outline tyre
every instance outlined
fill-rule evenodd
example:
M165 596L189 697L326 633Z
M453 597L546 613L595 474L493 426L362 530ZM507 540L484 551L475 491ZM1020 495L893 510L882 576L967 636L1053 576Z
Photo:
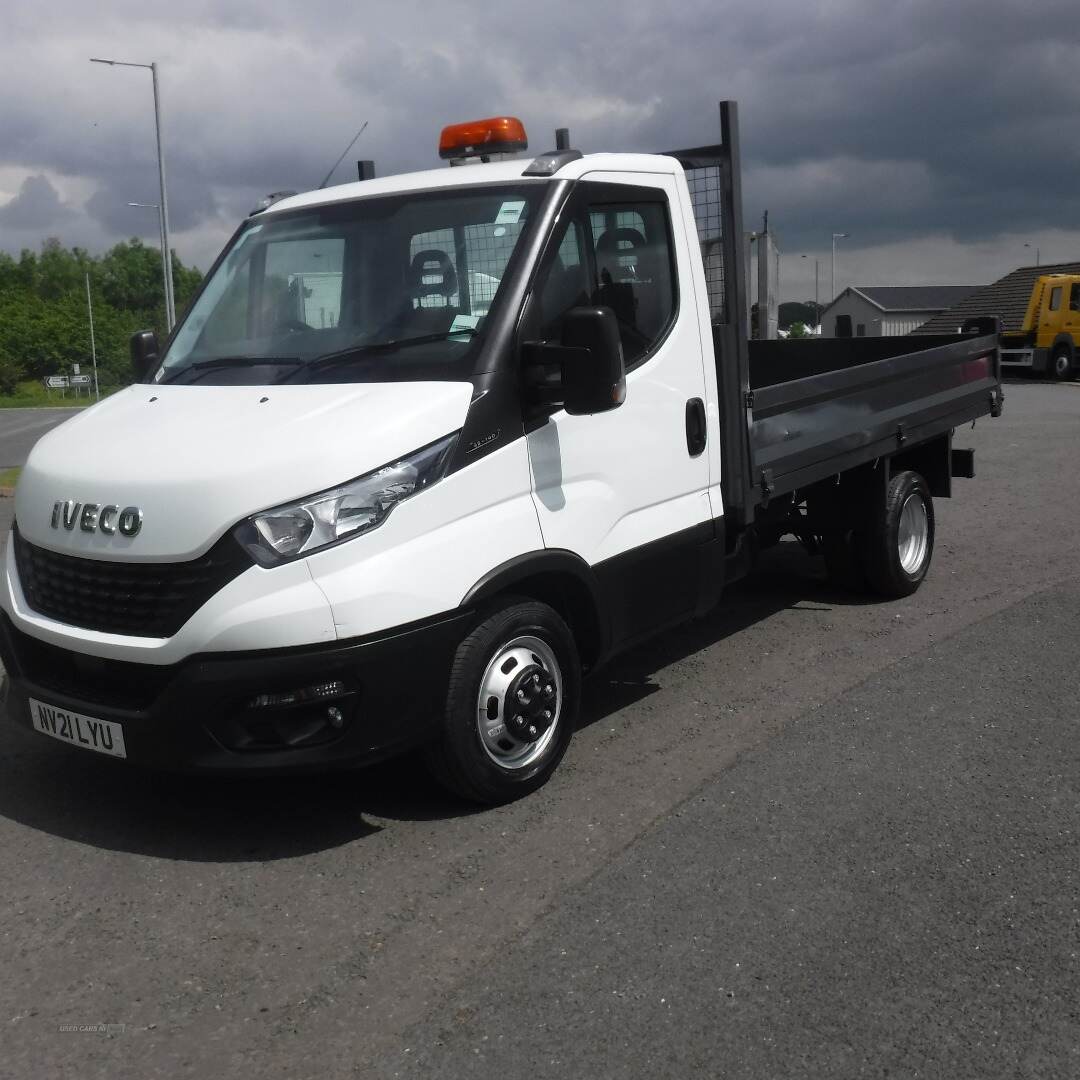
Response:
M833 585L843 589L855 591L864 591L866 587L866 580L856 546L857 533L853 530L831 532L822 536L821 547L829 582Z
M891 478L883 503L875 507L867 528L858 534L861 548L860 559L870 587L881 595L897 598L913 594L925 578L932 557L935 531L934 509L931 495L923 476L913 471L901 471Z
M1048 361L1047 372L1050 378L1059 381L1067 381L1073 378L1075 371L1072 353L1068 347L1063 345L1053 350Z
M580 698L580 662L572 633L558 614L546 604L527 600L511 600L488 616L460 643L452 664L440 737L426 749L428 765L436 779L451 792L479 804L494 805L509 802L538 789L552 775L565 753L576 727Z

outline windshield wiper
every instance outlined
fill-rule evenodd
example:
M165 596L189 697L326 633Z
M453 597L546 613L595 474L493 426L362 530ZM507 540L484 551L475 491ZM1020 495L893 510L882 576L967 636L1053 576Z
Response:
M363 357L408 346L445 340L452 337L474 337L478 331L473 328L460 328L451 330L406 338L390 339L384 341L359 345L319 356L286 374L278 381L283 383L302 373L306 374L327 370Z
M241 366L248 366L252 367L263 366L299 365L302 361L296 357L267 357L245 356L231 356L214 358L187 365L161 381L170 384L188 372L208 372L216 369Z

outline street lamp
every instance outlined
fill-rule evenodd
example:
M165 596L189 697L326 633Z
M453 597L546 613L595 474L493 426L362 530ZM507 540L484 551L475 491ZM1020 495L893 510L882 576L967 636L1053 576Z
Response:
M90 62L119 66L142 68L151 70L154 100L155 122L160 190L160 227L162 246L163 272L165 280L165 297L167 326L170 334L175 323L175 307L171 255L168 222L168 208L166 188L166 178L162 143L160 99L157 64L155 62L148 64L118 61L99 58L90 58Z
M832 300L836 300L835 276L836 254L836 241L839 239L848 238L850 234L841 232L841 233L832 232L832 253L831 276L831 296Z
M153 204L137 202L129 202L127 205L134 208L152 208L157 211L159 228L159 245L164 246L163 223L160 204ZM164 269L164 261L163 264L163 276L165 272Z
M814 260L815 284L815 324L820 325L821 320L820 316L821 310L819 299L819 260L815 256ZM809 259L809 255L803 254L800 258Z
M1039 267L1040 265L1041 252L1039 247L1035 245L1036 259L1036 266ZM1026 248L1030 248L1034 245L1025 241L1024 246Z

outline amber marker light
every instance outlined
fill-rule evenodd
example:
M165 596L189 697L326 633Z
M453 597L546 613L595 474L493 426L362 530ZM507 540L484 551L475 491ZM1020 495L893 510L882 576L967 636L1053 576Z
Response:
M494 154L522 151L528 147L526 131L521 121L514 117L502 116L450 125L443 128L439 144L439 156L444 159L456 159Z

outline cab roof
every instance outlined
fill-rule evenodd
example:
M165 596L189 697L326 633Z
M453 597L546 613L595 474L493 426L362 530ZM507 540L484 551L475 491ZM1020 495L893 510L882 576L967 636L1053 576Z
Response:
M645 173L673 175L682 170L676 158L661 155L618 153L595 153L573 160L562 166L552 178L523 175L536 155L523 155L512 160L456 166L386 176L302 193L282 199L263 211L258 216L351 200L415 191L497 183L542 182L549 180L576 180L592 172Z

